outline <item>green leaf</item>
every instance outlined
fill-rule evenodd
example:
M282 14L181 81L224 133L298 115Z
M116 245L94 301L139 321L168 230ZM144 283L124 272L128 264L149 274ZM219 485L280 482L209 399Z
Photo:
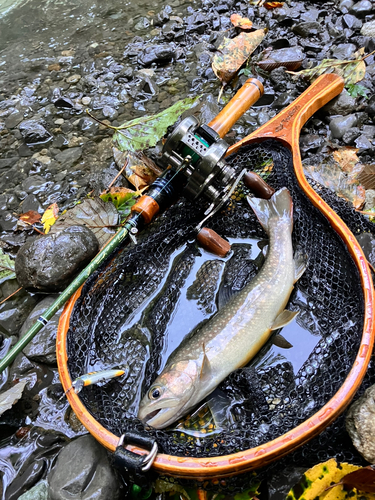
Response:
M16 278L14 261L6 254L5 255L3 251L0 247L0 284L7 280Z
M348 92L351 96L355 98L359 96L365 97L367 100L368 98L367 94L369 93L369 89L364 86L359 84L354 84L352 83L345 86Z
M115 127L116 131L113 136L113 140L121 151L130 151L134 152L139 150L143 150L154 146L165 134L169 126L176 122L180 115L189 109L198 100L200 96L192 98L187 98L176 103L172 106L161 112L156 115L150 116L144 116L125 123L118 127Z

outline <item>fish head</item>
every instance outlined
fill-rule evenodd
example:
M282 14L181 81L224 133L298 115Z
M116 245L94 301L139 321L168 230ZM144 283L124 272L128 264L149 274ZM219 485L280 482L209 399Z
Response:
M152 385L142 400L139 408L138 417L143 423L155 428L160 429L165 428L185 414L195 403L194 396L196 392L199 373L196 363L192 361L180 361L165 369Z

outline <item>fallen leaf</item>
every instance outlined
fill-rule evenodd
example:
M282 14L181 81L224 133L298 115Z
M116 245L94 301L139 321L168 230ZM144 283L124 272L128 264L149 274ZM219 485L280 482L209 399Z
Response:
M0 284L7 280L16 278L15 270L15 266L14 262L8 255L4 253L2 249L0 247Z
M365 166L361 173L358 176L358 181L366 190L371 189L375 189L375 165L369 164Z
M363 58L364 49L361 49L354 54L355 59L351 60L327 59L323 59L320 64L312 68L303 70L297 73L290 71L289 72L297 77L301 76L313 81L322 74L327 73L335 73L343 77L346 85L352 85L363 79L366 73L366 67L364 59L373 53L369 54Z
M354 168L360 161L357 155L358 150L357 148L345 147L346 148L341 148L333 152L333 157L340 166L343 171L347 173L352 173Z
M243 29L248 29L252 28L253 22L247 18L244 18L238 14L232 14L230 18L231 21L234 26Z
M24 389L28 381L25 379L21 379L16 384L6 391L0 394L0 416L6 411L12 407L21 397Z
M108 190L100 194L100 198L106 202L111 201L114 205L120 214L122 218L126 218L131 212L131 207L135 204L138 197L138 193L131 190L127 188L121 187L113 187Z
M143 116L127 122L118 127L111 127L116 130L113 136L113 140L120 151L128 151L133 152L146 149L154 146L165 134L169 126L175 123L181 114L188 110L198 100L200 96L192 98L187 98L177 102L172 106L161 112L156 115L150 116Z
M141 151L135 152L122 152L118 149L114 147L113 150L115 160L117 165L121 170L124 168L123 174L131 184L135 187L137 191L141 190L145 187L150 185L163 171L149 158Z
M43 224L45 233L46 235L50 230L51 226L54 225L58 217L58 215L59 209L57 204L53 202L46 210L43 215L41 219L41 223Z
M350 473L343 477L341 481L345 488L351 490L356 489L362 492L375 493L375 466L369 466L365 467Z
M334 159L328 158L327 161L318 165L307 165L305 161L303 165L306 173L313 179L321 185L326 187L351 203L356 209L360 209L363 205L365 201L365 190L363 186L359 184L359 180L355 176L351 176L344 172L342 170L339 165Z
M38 212L31 210L27 211L29 212L24 213L19 216L19 219L32 225L40 221L41 220L41 216Z
M339 483L342 478L348 474L359 469L359 466L343 463L337 464L336 460L332 458L326 462L318 464L305 472L300 482L291 489L285 500L297 500L301 498L305 500L343 500L347 498L347 493L344 489L343 485L338 485L331 489L327 489L334 484ZM375 497L365 497L369 500Z
M262 41L266 33L266 29L260 29L250 33L243 32L238 36L232 39L224 38L223 44L219 46L218 53L213 57L212 68L217 77L225 84L229 82L235 75L244 63Z
M89 228L96 236L101 247L112 237L116 230L115 226L119 223L119 214L112 203L106 203L98 197L94 199L86 199L81 203L77 205L59 217L57 221L51 229L51 234L56 233L68 227L75 225L83 225Z
M269 10L281 7L284 5L284 2L270 1L271 2L266 2L264 3L264 7Z

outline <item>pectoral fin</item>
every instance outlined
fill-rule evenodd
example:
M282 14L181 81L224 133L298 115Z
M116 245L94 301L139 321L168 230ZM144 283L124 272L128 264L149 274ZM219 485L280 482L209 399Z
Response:
M301 252L297 252L294 257L295 271L295 275L294 284L298 281L305 271L307 267L308 262L308 258L307 255Z
M275 330L283 327L290 323L294 319L296 315L298 315L299 311L296 312L287 310L285 309L275 320L271 328L271 330Z
M276 334L272 339L272 343L276 346L281 348L288 349L293 347L293 345L284 338L281 334Z
M211 366L205 351L205 346L203 343L203 359L200 374L200 380L209 380L211 377Z

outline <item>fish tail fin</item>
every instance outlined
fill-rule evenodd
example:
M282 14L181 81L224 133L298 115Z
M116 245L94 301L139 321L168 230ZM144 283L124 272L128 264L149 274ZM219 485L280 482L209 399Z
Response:
M264 199L247 197L248 202L256 215L259 221L267 233L269 232L269 221L276 218L279 219L283 219L291 221L290 228L292 232L293 210L293 205L291 196L287 188L284 187L273 194L269 200Z

